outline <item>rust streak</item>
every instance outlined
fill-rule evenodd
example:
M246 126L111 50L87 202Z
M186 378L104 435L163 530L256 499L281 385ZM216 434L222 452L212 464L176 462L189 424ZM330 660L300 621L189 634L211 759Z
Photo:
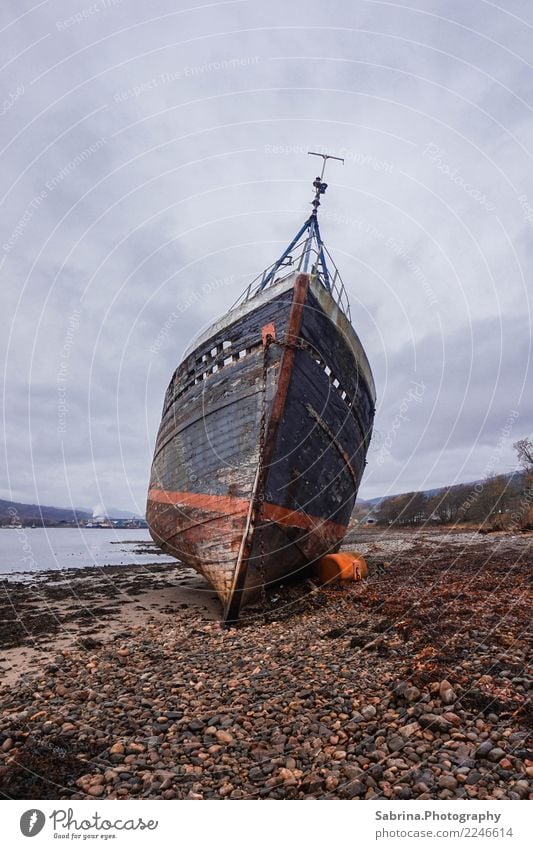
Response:
M263 469L258 469L255 486L261 474L265 477L265 471L269 466L275 447L278 429L283 416L292 372L295 352L293 348L284 348L281 360L277 386L267 427L263 456L260 460ZM250 514L248 531L238 558L231 594L224 613L224 622L228 623L237 619L241 605L249 558L251 553L254 530L261 513L261 507L254 488L254 503ZM293 297L286 334L286 341L292 342L298 339L302 323L303 311L309 289L309 276L301 273L296 279L294 286Z
M263 507L262 514L264 518L277 524L305 529L330 531L337 535L344 535L346 531L346 526L332 521L312 516L302 511L287 508L268 502L264 502Z
M265 443L265 449L263 459L263 465L266 470L268 466L275 448L277 433L284 412L292 371L295 354L294 348L284 348L281 360L277 389L272 405ZM300 274L295 281L293 299L286 334L286 341L293 342L298 339L301 327L304 305L307 297L309 282L307 274Z

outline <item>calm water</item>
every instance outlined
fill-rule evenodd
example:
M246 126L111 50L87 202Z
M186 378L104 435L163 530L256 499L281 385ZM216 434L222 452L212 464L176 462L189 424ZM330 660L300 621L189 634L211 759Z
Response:
M80 568L90 566L117 565L141 565L150 563L175 562L173 558L161 554L152 542L148 530L144 529L135 530L70 528L38 528L8 529L0 528L0 575L16 572L37 572L51 569ZM138 553L146 548L146 543L150 543L150 553Z

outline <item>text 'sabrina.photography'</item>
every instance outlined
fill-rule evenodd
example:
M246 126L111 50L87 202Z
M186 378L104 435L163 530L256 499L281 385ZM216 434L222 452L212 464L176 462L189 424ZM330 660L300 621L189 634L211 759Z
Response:
M0 483L0 786L6 846L57 846L59 841L119 841L121 846L273 846L424 847L526 846L533 788L531 650L533 535L533 5L527 0L270 0L4 0L0 14L0 243L3 460ZM228 802L205 810L191 802Z

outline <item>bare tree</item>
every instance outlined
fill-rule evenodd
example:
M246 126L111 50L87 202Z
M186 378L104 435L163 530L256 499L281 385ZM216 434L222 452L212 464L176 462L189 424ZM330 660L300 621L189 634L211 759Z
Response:
M528 438L524 438L513 444L513 447L517 453L518 459L523 468L527 471L533 471L533 441Z

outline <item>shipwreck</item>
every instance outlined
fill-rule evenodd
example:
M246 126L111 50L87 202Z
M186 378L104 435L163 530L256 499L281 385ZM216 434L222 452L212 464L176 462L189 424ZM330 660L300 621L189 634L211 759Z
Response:
M323 156L322 174L313 181L312 211L281 256L249 285L235 305L196 339L173 374L164 399L162 418L156 442L147 501L147 520L152 537L163 549L202 574L216 591L222 603L226 623L237 620L243 607L270 586L296 574L304 574L324 555L338 551L346 532L366 462L375 409L375 386L367 356L352 325L346 289L321 236L317 211L327 186L323 178L328 154Z

